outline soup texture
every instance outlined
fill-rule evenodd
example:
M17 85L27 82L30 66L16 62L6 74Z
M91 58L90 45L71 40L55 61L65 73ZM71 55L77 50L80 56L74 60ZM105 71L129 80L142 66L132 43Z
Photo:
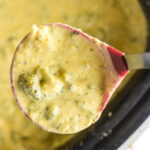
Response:
M70 0L0 0L0 71L1 69L0 77L0 119L0 150L9 150L13 149L18 150L53 150L66 142L77 134L66 135L62 135L50 133L43 130L31 123L23 114L18 107L11 92L9 73L12 57L17 45L24 36L29 32L32 25L35 24L39 25L44 24L58 22L69 24L75 27L80 28L85 32L121 50L126 53L136 53L145 51L147 26L144 15L137 0L123 0L125 1L117 0ZM121 86L122 88L134 73L130 73Z
M70 30L58 24L52 24L48 26L39 26L34 25L29 33L19 45L13 58L11 72L13 90L16 100L23 111L27 115L36 123L48 131L58 133L73 133L81 131L97 121L100 116L100 109L105 98L106 73L104 56L100 53L100 48L102 52L106 51L100 47L101 42L93 38L94 44L87 39L77 31ZM113 72L109 70L109 73L113 74Z

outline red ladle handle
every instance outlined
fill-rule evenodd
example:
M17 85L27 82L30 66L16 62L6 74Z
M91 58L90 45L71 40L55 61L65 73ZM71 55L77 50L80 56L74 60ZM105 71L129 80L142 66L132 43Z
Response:
M117 79L115 80L114 81L109 93L106 96L101 107L100 108L100 112L102 112L107 104L110 98L116 89L120 84L121 82L129 72L127 65L127 63L124 56L126 55L122 52L104 43L111 58L111 60L116 72L117 72Z

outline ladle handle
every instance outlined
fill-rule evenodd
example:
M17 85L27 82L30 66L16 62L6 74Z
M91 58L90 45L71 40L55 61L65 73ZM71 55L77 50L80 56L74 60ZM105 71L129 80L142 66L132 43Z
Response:
M150 69L150 53L143 53L141 54L132 54L124 55L128 68L128 70L132 70L143 69Z

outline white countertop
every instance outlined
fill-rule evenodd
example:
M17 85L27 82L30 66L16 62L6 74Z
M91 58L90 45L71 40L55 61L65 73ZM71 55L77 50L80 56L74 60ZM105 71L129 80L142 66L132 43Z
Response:
M119 150L150 150L150 115L139 128L124 142L118 149Z

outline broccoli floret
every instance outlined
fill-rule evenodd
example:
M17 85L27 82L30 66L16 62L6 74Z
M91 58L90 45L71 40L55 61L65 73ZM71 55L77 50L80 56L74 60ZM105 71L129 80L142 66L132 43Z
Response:
M29 95L33 98L39 100L43 98L43 94L41 92L40 85L39 81L40 83L38 76L33 74L21 74L18 79L18 84L21 89L22 89L25 94Z

